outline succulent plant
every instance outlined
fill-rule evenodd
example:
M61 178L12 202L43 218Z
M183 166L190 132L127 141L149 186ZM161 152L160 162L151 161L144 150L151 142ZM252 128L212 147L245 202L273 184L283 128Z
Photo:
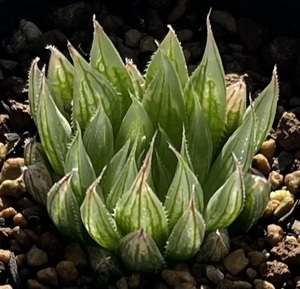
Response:
M241 81L226 87L222 63L207 15L207 41L202 60L193 73L189 75L182 48L173 29L169 26L169 31L150 60L145 73L141 73L131 60L123 61L116 49L97 21L93 18L94 34L89 60L85 58L68 42L68 48L71 60L54 47L48 47L51 53L48 68L39 68L39 58L33 60L29 75L29 99L31 114L38 130L39 142L35 140L24 149L27 168L24 177L28 190L35 199L46 207L50 217L56 226L63 234L81 241L86 248L98 248L105 260L110 255L113 260L119 260L131 271L156 273L172 262L188 260L198 253L205 236L211 238L214 232L220 238L227 235L226 231L233 223L237 229L247 231L260 217L269 197L269 187L263 177L254 177L250 170L252 159L271 129L278 99L278 82L275 68L269 85L248 106L245 84ZM228 245L213 255L214 247L207 246L211 260L221 259Z

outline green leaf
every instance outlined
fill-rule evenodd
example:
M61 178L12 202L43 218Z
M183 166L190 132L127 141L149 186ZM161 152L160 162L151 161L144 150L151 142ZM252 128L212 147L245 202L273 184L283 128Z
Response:
M131 150L131 151L125 164L122 168L122 170L118 176L117 177L110 191L106 201L106 205L109 211L112 212L118 202L124 193L128 191L132 185L135 179L138 172L136 163L135 159L137 146L137 140Z
M63 177L63 178L53 185L48 194L47 203L47 210L50 217L58 230L63 234L70 237L83 241L86 235L81 219L80 214L80 210L75 196L72 190L71 180L74 172L70 172Z
M162 202L164 202L165 198L166 195L172 181L172 176L167 169L160 158L156 150L155 155L155 156L152 167L152 177L155 189L156 194L161 201Z
M203 57L199 65L190 77L185 90L185 95L196 94L196 97L199 101L211 132L214 151L217 148L225 127L226 113L226 95L225 78L221 58L213 36L209 20L209 14L207 17L207 41Z
M129 152L130 144L130 140L128 140L124 146L116 153L109 163L103 177L102 187L104 196L105 200L106 199L110 192L112 188L121 174L126 163Z
M126 143L129 138L133 144L134 140L138 140L136 153L139 155L147 148L152 137L154 132L153 126L151 121L147 113L140 102L135 98L133 96L133 101L126 114L123 120L118 134L116 140L116 149L118 150Z
M30 114L36 124L36 113L38 105L38 100L40 92L41 84L41 80L43 76L44 78L44 67L42 72L39 68L38 65L39 58L37 56L32 62L30 67L29 74L29 80L28 95L30 111Z
M55 172L60 176L64 176L64 166L65 158L67 154L68 150L67 144L71 141L71 128L68 122L56 106L51 96L47 85L45 76L43 76L41 80L41 88L40 90L38 107L36 113L36 122L42 144L44 148L49 161Z
M69 61L59 50L52 46L46 46L51 52L48 69L47 76L49 84L53 93L53 98L58 108L65 117L69 122L71 119L72 109L73 91L74 69L73 65Z
M163 257L154 241L148 233L142 228L134 232L127 234L122 240L120 246L120 254L123 261L127 267L131 272L150 273L159 273L165 266Z
M188 207L185 211L180 217L178 221L174 227L169 237L167 242L166 251L165 255L167 259L179 261L183 261L193 257L199 250L200 246L203 241L205 233L205 223L203 217L197 209L194 201L192 196L190 203Z
M226 124L224 138L226 141L231 134L239 127L242 121L244 114L246 110L246 100L247 96L246 85L244 81L241 79L237 82L232 84L226 88L227 95L226 100L227 98L226 113Z
M67 154L64 167L65 173L66 173L76 168L78 172L73 174L72 183L74 187L74 193L76 197L79 204L81 204L84 198L85 191L87 190L96 177L91 161L84 147L82 140L82 136L80 128L77 123L77 130L75 136L72 141Z
M27 190L34 200L38 203L45 207L46 207L47 201L47 194L49 191L53 184L52 174L51 176L52 171L49 171L48 169L43 163L39 162L25 167L23 173L23 179Z
M191 88L188 93L185 94L186 100L187 127L186 135L187 141L187 147L193 167L194 171L201 184L205 180L211 165L213 153L213 146L211 134L208 125L207 121L205 117L198 99L196 98L196 94L193 88Z
M94 68L88 64L84 58L78 53L73 46L69 42L68 47L74 63L74 85L73 92L74 90L73 103L73 122L77 121L80 125L81 129L85 129L88 124L99 108L99 107L103 108L110 120L115 134L117 132L121 122L122 112L119 97L116 91L108 80L103 76Z
M259 219L263 214L268 203L270 194L270 185L264 177L247 173L244 178L245 180L245 201L243 209L235 221L231 224L229 228L230 232L238 233L239 234L242 232L247 232Z
M232 135L227 141L219 155L216 159L206 179L203 187L205 194L206 203L209 198L224 182L227 179L234 169L233 160L231 156L233 154L236 156L244 173L247 172L251 165L253 157L265 139L271 128L273 123L276 111L276 107L278 98L278 82L275 68L273 72L273 76L271 82L247 109L246 111L241 125Z
M156 76L158 71L161 69L161 58L162 54L166 56L173 66L178 75L180 83L182 88L184 87L188 79L188 74L187 67L185 59L182 48L178 39L174 31L171 26L168 26L169 30L168 34L167 34L162 42L159 46L157 50L149 64L146 75L146 79L145 83L146 89Z
M207 231L213 231L218 229L222 229L227 227L235 220L242 210L244 203L245 194L245 190L242 171L238 163L236 163L236 169L226 181L213 195L209 200L207 205L205 209L204 217L206 224Z
M89 156L94 168L96 175L99 175L103 168L103 167L107 165L113 156L114 148L114 142L113 129L109 119L102 108L100 106L95 116L91 120L86 129L83 135L83 143L87 153Z
M94 36L91 50L90 55L90 63L92 67L96 68L98 72L102 75L114 86L116 90L120 93L119 98L121 102L122 112L122 116L125 114L131 103L130 93L134 93L134 88L133 83L122 59L109 38L94 17L93 24L94 22Z
M258 121L253 144L254 148L254 154L259 150L262 144L265 140L271 129L273 124L276 112L277 105L279 94L279 86L277 76L277 67L275 66L272 74L272 78L269 84L259 95L253 102L253 108ZM244 116L243 123L249 121L252 117L251 107L249 106L246 111Z
M181 155L170 145L170 149L174 152L178 160L177 170L176 171L173 180L167 193L164 205L167 210L169 219L169 228L173 229L176 224L187 208L193 195L195 199L195 206L197 210L202 211L203 209L203 192L200 184L197 178Z
M178 149L181 143L182 127L185 120L183 93L178 76L171 62L166 56L162 55L160 59L160 67L153 81L148 86L142 101L143 105L151 120L155 128L156 127L160 126L166 131L167 131L173 145Z
M145 88L145 81L143 77L138 69L131 59L126 59L126 69L130 76L132 81L134 90L134 94L136 97L137 98L141 100L143 96Z
M115 222L112 216L106 207L101 198L97 193L96 188L102 177L102 172L99 177L94 181L88 189L84 200L80 208L82 221L87 231L94 240L104 248L115 252L117 251L121 237L120 233L119 233Z
M150 173L151 161L153 149L154 137L153 139L143 164L131 187L120 199L115 209L115 219L119 229L123 235L139 230L140 228L144 228L157 244L158 248L163 249L167 238L168 229L166 213L162 204L147 182Z

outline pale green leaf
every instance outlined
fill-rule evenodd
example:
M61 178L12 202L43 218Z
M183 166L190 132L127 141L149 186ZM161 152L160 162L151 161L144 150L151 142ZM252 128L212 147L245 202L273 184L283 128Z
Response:
M192 164L193 169L201 184L205 180L211 165L213 153L213 146L211 134L209 129L208 124L198 99L196 97L196 93L192 87L185 95L186 99L187 128L186 131L187 145L187 149L189 153Z
M169 27L169 31L158 48L150 62L147 69L145 86L147 88L156 76L158 71L161 69L161 54L166 55L168 59L172 64L176 71L178 75L180 83L182 88L184 87L188 79L188 74L187 67L183 51L175 32L170 25Z
M229 229L231 233L239 234L243 232L247 232L259 219L263 214L265 210L269 200L270 192L270 185L266 179L262 176L255 175L248 173L244 176L245 190L245 201L243 209L235 221L230 225Z
M224 182L227 179L234 169L233 160L231 156L233 154L236 156L245 174L247 172L251 165L253 157L265 139L271 128L275 117L278 95L278 85L276 71L275 67L271 82L247 109L240 127L236 130L228 140L222 149L219 155L216 159L203 186L206 202L209 198Z
M97 194L96 188L102 177L102 173L91 185L88 189L84 200L80 208L82 221L87 231L94 240L104 248L116 252L118 249L121 236L117 228L115 221L103 202L101 197Z
M204 217L206 224L207 231L213 231L218 229L222 229L227 227L235 220L242 210L244 203L245 194L245 190L242 171L238 163L236 163L236 169L226 181L213 195L209 200L207 205L205 208Z
M157 246L155 242L147 232L142 228L134 232L127 234L122 240L120 246L120 251L121 257L123 261L127 267L132 272L147 273L159 273L165 266L164 259Z
M122 168L120 175L117 175L106 201L106 206L111 213L115 207L117 203L124 193L128 191L132 185L135 179L138 172L136 163L135 159L136 157L137 141L135 141L133 148L132 148L125 164Z
M205 233L205 223L203 217L197 209L192 197L190 203L190 204L180 217L178 221L174 227L168 239L165 253L166 259L179 261L182 260L182 261L187 260L193 257L199 250L200 246L203 241Z
M89 187L96 177L91 161L85 149L82 141L82 137L81 130L77 123L77 129L74 137L69 147L64 166L65 173L77 168L77 173L73 177L72 183L74 186L74 193L76 197L79 204L81 204L85 196L85 192Z
M131 187L120 199L115 209L115 219L119 229L123 235L139 230L140 228L144 228L153 239L161 250L164 246L166 241L168 230L166 213L162 204L147 182L150 172L154 138L153 139L143 164Z
M124 146L115 154L109 163L103 177L102 186L104 196L105 200L109 194L111 189L121 174L126 163L129 152L130 144L131 144L129 139Z
M131 59L126 59L126 68L131 78L133 85L134 90L134 94L137 98L141 100L143 96L145 88L145 81L142 75L136 66Z
M213 36L209 20L209 14L207 17L207 41L203 57L199 65L190 77L185 90L185 95L196 94L196 97L199 101L211 132L214 151L217 148L225 127L226 113L226 97L225 76L219 52Z
M63 115L70 121L72 112L73 89L74 69L73 65L69 61L59 50L52 46L46 46L51 52L47 74L47 78L53 94L53 98L57 106Z
M122 112L122 116L124 116L131 103L130 93L134 93L134 88L133 83L123 61L118 52L109 38L105 33L103 29L95 19L93 20L94 26L94 34L92 46L90 54L90 63L92 67L93 67L111 83L119 93L119 98L121 102Z
M140 102L135 98L133 96L133 101L126 114L122 121L116 140L116 145L115 149L118 150L128 141L126 140L131 140L132 144L137 139L137 148L136 152L138 156L139 155L148 148L150 142L154 132L153 126L151 121L147 113Z
M188 206L193 195L194 195L195 201L194 199L195 206L198 211L202 212L203 208L203 192L200 184L197 178L184 159L171 145L170 147L178 159L178 163L176 171L174 177L167 193L164 205L168 213L169 221L169 228L173 229L175 225L186 210Z
M83 58L69 42L68 47L74 63L74 85L73 92L74 90L73 103L73 122L77 121L80 125L81 129L85 129L88 124L99 108L99 107L103 108L110 120L115 134L117 132L121 122L122 112L119 97L116 91L108 80L103 76L94 68L88 64L84 58Z
M36 124L36 113L38 105L38 101L41 85L41 80L44 75L44 68L42 72L38 67L38 63L39 59L37 56L32 62L30 67L28 80L29 84L28 91L28 95L30 111L30 114Z
M182 127L185 119L183 93L178 76L170 60L165 56L161 54L160 63L160 67L155 77L146 89L142 103L152 122L155 128L162 127L167 133L173 145L178 149L181 143Z
M80 213L80 209L75 196L72 190L71 180L74 172L69 172L71 173L66 174L63 178L53 185L48 194L47 203L47 210L50 217L53 222L58 230L63 234L69 237L77 239L83 241L86 235L81 219Z
M67 154L68 150L67 144L71 141L71 128L68 122L56 106L51 96L47 85L45 76L43 76L41 81L41 88L40 90L38 107L36 113L36 122L39 133L40 138L46 154L51 165L56 173L60 176L64 176L64 166L65 158Z
M103 109L100 106L95 116L91 120L86 129L83 135L83 143L87 153L89 156L94 168L96 175L99 175L103 168L103 167L107 165L113 156L114 148L114 142L113 129L110 121Z

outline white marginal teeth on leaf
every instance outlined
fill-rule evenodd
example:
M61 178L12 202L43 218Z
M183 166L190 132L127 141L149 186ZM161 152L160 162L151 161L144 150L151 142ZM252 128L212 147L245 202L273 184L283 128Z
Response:
M192 257L197 253L204 238L205 230L205 222L202 216L197 209L195 204L194 195L192 195L189 206L181 216L176 224L173 229L168 239L166 249L166 259L177 260L186 260Z
M163 269L165 265L163 257L154 241L148 233L143 229L141 229L134 232L130 233L123 238L120 245L120 249L121 257L123 261L129 269L133 272L137 271L147 273L158 273Z

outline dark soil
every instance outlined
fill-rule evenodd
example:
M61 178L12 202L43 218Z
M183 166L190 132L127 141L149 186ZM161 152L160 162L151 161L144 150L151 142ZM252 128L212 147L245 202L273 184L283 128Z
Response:
M171 0L157 1L153 0L109 1L78 1L0 0L0 160L2 169L0 184L0 288L27 288L31 289L64 288L215 288L300 288L300 274L298 270L300 263L300 208L298 200L300 188L300 23L298 19L300 5L296 0L273 1L271 7L256 0L232 1L181 1L187 4L186 8L177 9L180 1ZM211 21L214 34L219 47L226 73L242 75L247 73L248 92L255 96L269 83L273 66L277 65L280 84L280 96L277 116L269 137L270 143L265 144L268 150L261 150L253 165L264 173L266 177L272 179L273 189L277 194L264 217L245 235L232 239L230 258L234 258L235 269L224 262L213 267L192 264L181 264L154 279L132 274L128 276L109 278L107 284L100 284L87 263L83 252L74 242L61 236L52 225L43 209L37 206L21 185L15 190L5 188L7 181L15 183L20 179L24 144L26 138L36 135L36 129L29 113L26 89L28 71L31 61L38 55L43 63L47 63L49 55L44 47L51 43L64 52L67 39L88 56L92 35L92 14L115 41L122 57L132 58L142 71L153 51L139 42L136 46L127 44L126 32L133 28L155 39L162 40L170 23L176 31L189 30L182 33L182 44L187 56L190 72L201 59L206 38L205 21L209 8L224 12L215 15Z

